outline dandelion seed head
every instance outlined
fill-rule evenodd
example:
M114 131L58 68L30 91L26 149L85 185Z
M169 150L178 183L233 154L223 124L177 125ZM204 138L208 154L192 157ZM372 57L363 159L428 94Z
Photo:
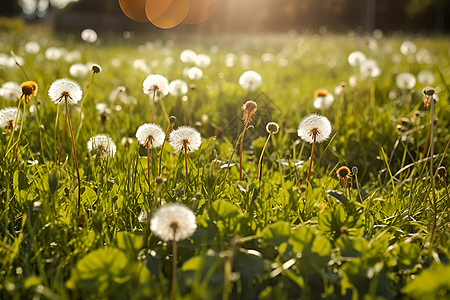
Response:
M79 63L75 63L70 66L69 71L70 76L77 78L81 78L86 77L89 73L89 68L87 65Z
M56 61L60 59L63 55L65 51L65 49L56 47L50 47L45 50L44 54L47 60L54 61Z
M411 41L406 41L402 43L400 47L400 52L404 55L406 56L414 54L416 51L416 44Z
M325 109L329 108L334 101L334 96L327 91L329 90L324 89L320 89L316 91L315 92L314 107L318 109Z
M197 56L196 52L190 49L184 49L180 54L180 60L184 63L195 63Z
M273 122L269 122L266 126L266 130L268 133L277 134L279 131L279 125L277 123Z
M13 127L16 121L16 118L18 110L17 107L7 107L0 110L0 128L4 128L5 132L9 132ZM20 122L22 115L20 110L19 112L19 116L17 122ZM16 130L18 129L16 126Z
M29 54L33 55L38 53L40 51L40 47L39 43L38 43L34 41L30 41L25 44L25 51Z
M87 143L87 147L89 152L92 153L95 158L101 158L114 157L114 156L116 152L116 146L114 142L108 135L102 134L98 134L97 136L91 137Z
M348 57L348 63L352 66L360 66L362 62L363 62L366 60L366 56L363 52L359 51L355 51L351 53L350 53Z
M191 80L199 80L203 78L203 72L200 68L196 67L193 67L187 70L187 77Z
M136 132L136 137L138 141L142 146L146 147L155 148L160 147L163 143L165 138L165 134L161 127L155 124L151 123L145 123L138 128Z
M147 76L143 83L143 89L144 93L150 95L151 97L155 96L155 101L167 95L168 94L170 89L168 80L163 76L158 74L152 74L148 76Z
M368 59L361 63L360 68L360 72L363 77L373 78L377 77L381 74L381 70L376 62L377 61L371 60L373 59Z
M430 85L432 85L434 82L434 76L432 72L428 70L421 70L417 75L417 80L420 84L425 86Z
M5 99L13 101L18 99L19 98L21 94L21 90L20 86L17 82L9 81L3 84L0 89L0 97L4 98Z
M211 63L211 57L206 54L198 54L195 59L195 65L200 68L204 68L208 67Z
M51 100L56 104L62 103L65 100L67 100L69 104L74 104L78 103L81 99L83 94L80 85L76 82L70 79L66 78L61 78L63 79L58 79L53 82L48 90L48 94Z
M245 90L249 91L253 91L257 89L261 86L262 82L262 78L261 75L256 72L252 70L248 70L250 71L246 71L240 76L239 81L239 85Z
M301 120L298 127L298 136L304 140L309 143L314 143L314 135L315 137L315 142L319 143L328 139L331 133L331 125L329 121L326 117L316 114L310 114Z
M172 96L179 97L185 95L188 91L188 86L186 82L180 79L176 79L176 80L171 81L169 87L170 93Z
M88 28L89 29L84 29L81 33L81 38L86 42L90 43L94 43L97 41L98 37L97 33L95 30Z
M200 133L195 129L191 127L187 126L182 126L177 129L172 131L169 136L169 142L174 152L179 152L186 149L188 153L192 152L200 148L202 142Z
M196 219L194 213L184 205L176 203L169 203L162 206L155 211L150 221L150 228L153 233L165 241L175 240L176 241L183 240L193 235L197 228Z
M416 85L416 79L414 75L410 73L406 72L405 72L397 75L395 80L396 84L396 86L400 89L410 90L411 89Z

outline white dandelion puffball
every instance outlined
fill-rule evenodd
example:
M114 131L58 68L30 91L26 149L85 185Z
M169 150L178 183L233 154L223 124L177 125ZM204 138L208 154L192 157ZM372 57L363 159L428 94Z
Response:
M268 133L277 134L279 131L279 125L277 123L273 122L269 122L266 126L266 130Z
M34 55L32 54L37 54L40 50L40 44L34 41L30 41L25 44L25 51L29 54Z
M405 72L397 75L395 80L397 88L408 90L414 88L414 87L416 84L416 79L414 75L410 73L406 72Z
M203 72L200 68L196 67L191 67L187 72L187 77L191 80L199 80L203 78Z
M0 89L0 97L11 101L18 100L21 94L21 90L20 86L17 82L9 81L3 84Z
M262 82L262 77L257 72L251 70L247 71L246 71L240 76L239 81L240 86L245 90L249 91L253 91L257 89L261 86Z
M232 53L229 53L225 55L225 66L229 68L233 67L234 66L237 59L237 58L236 54Z
M2 128L8 130L13 128L14 123L15 123L18 110L17 107L7 107L0 110L0 128ZM19 114L17 122L21 122L21 111L19 111ZM18 127L16 127L17 131Z
M400 52L404 55L406 56L414 54L416 51L416 45L411 41L406 41L402 43L400 47Z
M89 152L93 154L95 158L101 158L114 157L114 156L116 152L116 146L112 139L107 135L103 134L98 134L97 136L91 137L87 143L87 147Z
M330 93L325 94L327 95L323 95L316 97L313 104L316 109L320 109L323 110L329 108L334 101L334 96Z
M185 95L188 91L188 86L186 82L180 79L176 79L176 80L171 81L169 87L169 92L172 96L179 97Z
M159 147L163 144L165 138L165 134L163 130L162 130L160 126L152 123L145 123L138 128L136 132L136 137L138 141L141 145L145 147L150 146L150 148L154 148Z
M362 62L363 62L366 60L366 56L363 52L359 51L355 51L351 53L350 53L348 57L348 63L352 66L360 66Z
M417 75L417 80L421 85L428 86L433 84L434 82L434 76L432 72L428 70L421 70Z
M315 137L315 142L319 143L328 139L331 133L331 125L329 121L326 117L316 114L310 114L301 120L298 127L298 136L304 140L309 143L314 143L314 135Z
M211 57L206 54L198 54L195 59L195 65L200 68L204 68L208 67L211 63Z
M155 211L150 221L150 230L156 235L165 241L173 240L177 241L185 239L191 236L196 231L197 227L195 215L189 208L181 204L175 203L169 203L162 206Z
M72 65L71 65L69 69L69 74L73 77L77 78L86 77L89 73L90 69L87 65L79 63L77 63Z
M91 29L87 28L89 29L84 29L81 33L81 37L85 42L94 43L97 41L98 36L95 30Z
M200 133L195 129L191 127L187 126L182 126L177 129L172 131L169 136L169 143L175 152L180 152L181 150L185 150L189 153L199 149L202 142Z
M48 94L51 100L56 104L62 103L65 100L67 100L69 104L75 104L81 100L83 92L79 84L71 79L64 78L58 79L53 82L48 90Z
M360 68L360 72L363 77L373 78L378 77L381 73L381 71L378 65L375 60L368 59L361 63Z
M66 49L54 47L50 47L46 49L44 54L47 60L54 61L56 61L60 59L63 55L65 51L64 50Z
M190 49L186 49L182 51L180 55L180 60L184 63L195 63L197 56L196 52Z
M151 96L153 100L157 100L165 96L169 93L169 83L167 79L163 76L158 74L152 74L148 76L147 76L143 83L143 89L144 93L149 95Z

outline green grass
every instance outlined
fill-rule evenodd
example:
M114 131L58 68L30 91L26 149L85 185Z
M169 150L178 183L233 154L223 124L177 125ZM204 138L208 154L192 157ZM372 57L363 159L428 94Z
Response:
M143 35L127 41L115 36L101 36L101 42L94 45L82 44L75 35L58 36L28 29L23 32L1 33L0 50L7 56L10 50L24 59L23 67L0 67L0 82L34 80L40 85L37 95L30 102L16 156L13 151L6 156L10 132L0 135L0 299L46 298L51 299L162 299L170 297L172 243L164 243L150 231L149 225L138 221L138 214L161 205L155 198L159 149L151 154L151 179L148 183L146 150L140 148L134 137L138 126L151 120L151 101L142 91L142 82L150 73L161 74L171 80L182 78L186 65L179 60L179 54L186 48L210 55L212 62L199 81L184 80L191 84L187 102L169 95L162 100L168 113L177 117L176 127L183 125L195 126L203 136L202 147L189 155L190 188L184 192L184 155L175 154L166 143L163 153L161 202L180 202L191 208L197 217L197 230L192 237L178 243L178 275L179 297L189 299L409 299L441 299L450 294L448 257L449 207L448 184L436 186L434 204L431 186L427 137L430 124L429 110L423 107L422 86L418 82L413 91L401 91L395 85L395 75L402 72L416 73L426 69L433 72L438 93L434 167L449 165L448 144L450 137L448 39L401 36L385 37L377 41L378 50L368 49L367 38L354 35L229 35L221 37L180 35L147 39ZM103 70L92 77L77 78L86 96L83 107L84 120L76 146L82 184L82 218L77 217L77 181L69 132L66 133L61 165L55 163L61 139L64 116L61 111L55 128L57 106L46 95L50 84L58 78L69 77L69 66L76 62L99 64ZM332 92L337 84L360 72L348 64L347 55L358 49L379 63L382 73L374 80L361 79L356 88L349 86L327 110L319 111L313 107L314 91L322 87ZM299 184L299 179L306 177L311 146L297 137L297 125L305 115L316 112L330 119L333 131L329 140L317 145L309 187ZM109 134L117 145L116 157L101 160L88 153L86 144L90 137L100 133ZM258 103L258 111L244 140L243 180L239 182L239 135L243 128L241 105L249 99ZM420 63L399 53L400 43L412 39L419 49L426 49L431 57L429 63ZM263 78L261 89L247 93L238 84L239 76L248 68L257 71ZM47 60L43 53L49 46L63 47L68 51L79 51L81 57L73 62ZM280 132L271 137L263 157L262 182L258 182L258 163L267 135L265 124L271 121L280 123ZM343 165L357 168L350 190L341 187L335 172ZM126 87L129 103L111 102L108 95L119 86ZM30 40L37 40L42 48L37 55L26 54L23 46ZM112 112L102 122L95 105L104 102ZM156 122L165 130L169 124L157 102ZM74 132L80 123L79 105L70 108ZM143 59L149 68L147 72L133 68L133 61ZM227 67L224 62L228 53L236 54L235 66ZM0 108L17 106L18 102L0 98ZM274 61L263 63L260 58L265 53L274 54ZM251 57L247 67L241 64L242 54ZM132 143L121 143L131 137Z

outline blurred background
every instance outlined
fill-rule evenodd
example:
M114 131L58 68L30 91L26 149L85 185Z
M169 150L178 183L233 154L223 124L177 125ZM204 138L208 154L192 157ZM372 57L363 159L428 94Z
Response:
M284 31L293 29L299 32L345 32L349 30L364 31L371 31L378 28L386 32L401 31L412 33L420 32L433 33L448 33L450 29L450 0L444 0L221 0L215 14L210 18L200 24L180 24L175 28L182 31L215 32L263 32ZM59 30L80 30L87 27L102 31L157 31L162 30L149 22L139 23L127 18L120 8L118 0L0 0L0 15L4 17L18 17L29 22L48 24Z

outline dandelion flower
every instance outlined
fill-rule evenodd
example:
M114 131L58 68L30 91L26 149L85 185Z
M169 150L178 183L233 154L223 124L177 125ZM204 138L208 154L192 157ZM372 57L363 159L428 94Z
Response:
M148 76L147 76L143 83L143 89L144 93L149 95L153 97L154 102L155 101L165 96L169 93L169 83L167 79L163 76L158 74L152 74Z
M40 51L40 47L39 43L38 43L34 41L30 41L25 44L25 50L28 54L32 54L32 55L36 54Z
M319 143L328 139L331 133L331 125L329 121L326 117L316 114L311 114L306 117L299 123L298 130L298 135L304 140L309 143L313 143L315 135L315 142Z
M348 57L348 63L352 66L360 66L362 62L363 62L366 60L366 56L363 52L359 51L355 51L351 53L350 53Z
M279 131L279 125L277 123L273 122L269 122L266 126L266 130L268 133L277 134Z
M204 68L208 67L211 63L211 57L206 54L198 54L195 59L195 65L200 68Z
M9 81L3 84L0 89L0 97L11 101L16 100L20 97L21 93L21 89L19 84L17 82Z
M196 67L191 67L187 72L187 77L191 80L199 80L203 78L203 72L200 68Z
M400 52L404 55L406 56L414 54L416 51L416 45L411 41L406 41L402 43L400 47Z
M199 149L202 142L200 133L195 129L191 127L187 126L182 126L177 129L172 131L169 136L169 143L175 152L179 152L184 149L189 153Z
M45 50L44 54L47 60L52 61L56 61L60 59L63 55L64 54L64 50L61 48L54 47L50 47Z
M351 187L351 178L352 174L350 170L347 166L341 166L336 172L337 177L338 175L339 181L343 186L344 187Z
M79 78L86 77L89 73L89 68L87 65L79 63L77 63L70 66L69 71L70 76L77 78Z
M413 89L416 83L416 79L414 75L410 73L406 72L405 72L397 75L395 80L396 84L396 86L400 89L408 90Z
M428 70L421 70L417 75L417 80L420 84L425 86L432 85L434 82L434 76L432 72Z
M329 90L324 89L320 89L315 92L315 94L314 107L318 109L325 109L329 108L334 101L334 96L327 91Z
M165 136L164 132L161 128L161 127L155 124L149 123L147 123L142 125L137 129L136 133L136 137L138 141L142 146L152 148L160 147L163 144Z
M184 205L176 203L168 203L156 210L150 221L150 228L152 232L165 241L173 240L177 241L185 239L191 236L195 232L197 227L194 213Z
M188 86L186 82L180 79L176 79L176 80L171 81L169 87L169 92L172 96L179 97L185 95L188 91Z
M245 90L249 91L253 91L257 89L261 86L262 82L262 79L261 75L254 71L250 70L246 71L240 76L239 81L240 86Z
M378 77L381 73L381 71L378 65L375 60L368 59L361 63L360 68L360 72L363 77L373 78Z
M196 52L190 49L186 49L182 51L180 55L180 60L184 63L195 63L197 55Z
M98 134L97 136L91 137L87 143L87 147L89 152L93 154L95 158L101 158L114 157L114 156L116 152L116 146L112 139L107 135L103 134Z
M16 118L18 111L17 107L7 107L0 110L0 128L6 129L5 130L5 132L12 130L14 125L16 121ZM20 122L21 118L21 113L19 110L19 117L17 121L18 122ZM17 126L15 129L18 130Z
M67 100L69 104L75 104L81 100L82 96L82 89L78 83L70 79L64 78L56 80L52 83L49 89L48 94L50 98L55 104L60 104L63 100Z
M98 37L97 32L92 29L87 28L89 29L84 29L81 33L81 37L85 42L94 43L97 41Z
M24 97L26 103L28 103L29 99L37 94L38 86L36 82L32 81L25 81L20 85L21 91L22 92L21 97Z

